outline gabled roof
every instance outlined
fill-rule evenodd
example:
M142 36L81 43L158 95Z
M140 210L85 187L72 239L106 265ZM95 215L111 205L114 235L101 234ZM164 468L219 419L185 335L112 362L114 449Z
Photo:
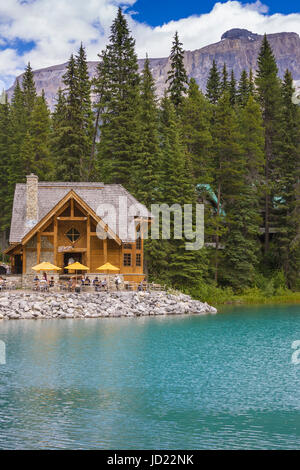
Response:
M97 209L100 204L110 204L114 206L117 215L116 234L124 243L134 241L127 237L122 236L122 227L119 227L119 197L126 197L127 205L127 209L133 205L144 207L146 218L152 218L151 213L143 206L122 186L117 184L105 185L102 183L89 182L85 183L78 183L42 182L38 182L38 224L73 190L85 204L95 213L97 213ZM23 239L32 229L26 227L26 184L17 184L15 190L11 226L9 243L14 244L21 243ZM127 218L129 224L135 217L140 215L138 211Z

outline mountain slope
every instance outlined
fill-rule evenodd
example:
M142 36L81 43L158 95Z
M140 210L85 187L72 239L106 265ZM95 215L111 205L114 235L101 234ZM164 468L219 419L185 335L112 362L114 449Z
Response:
M243 29L234 29L224 33L220 41L197 50L185 52L185 65L189 77L194 77L202 89L205 90L207 78L212 64L213 59L215 59L220 70L225 62L229 71L232 69L238 79L243 69L250 70L256 68L256 61L262 40L262 36ZM279 74L282 78L287 67L292 72L294 80L300 80L300 36L296 33L278 33L268 35L268 39L273 49L277 62L279 70ZM53 109L58 88L63 86L62 81L62 77L66 69L66 64L62 64L34 71L34 74L37 90L39 94L44 90L50 106ZM165 86L165 82L170 65L168 57L159 59L150 59L151 69L156 83L158 96L162 96ZM91 78L95 74L97 62L89 62L88 65ZM11 97L15 84L8 91L9 98ZM145 59L139 60L140 69L142 69ZM18 80L22 81L22 75Z

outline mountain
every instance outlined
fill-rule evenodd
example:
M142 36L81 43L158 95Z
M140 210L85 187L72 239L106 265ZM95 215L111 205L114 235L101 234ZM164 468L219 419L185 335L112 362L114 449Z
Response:
M256 68L256 62L263 36L256 34L244 29L233 29L223 34L220 41L197 50L185 52L185 66L189 77L194 77L202 89L205 90L207 78L214 58L220 70L225 62L229 71L233 69L236 77L238 79L243 69L250 70ZM296 33L289 33L285 32L268 35L268 39L273 49L277 62L280 77L282 78L287 68L291 71L295 80L300 80L300 36ZM62 77L66 69L66 63L34 71L35 82L39 95L44 90L51 109L53 109L57 92L59 87L63 87L62 81ZM159 59L150 59L151 69L156 82L158 96L162 96L165 86L166 77L170 66L170 62L168 58L161 58ZM93 77L95 74L97 62L88 62L90 76ZM8 91L8 97L11 98L15 83ZM139 60L140 69L142 69L144 64L144 59ZM22 82L22 76L20 76L18 81Z

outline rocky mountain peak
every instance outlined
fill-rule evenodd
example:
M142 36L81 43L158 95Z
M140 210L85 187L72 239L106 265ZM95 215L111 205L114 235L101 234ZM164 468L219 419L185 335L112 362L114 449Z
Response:
M260 37L260 35L251 32L251 31L244 29L235 28L227 31L223 34L221 38L222 40L227 39L238 39L252 41L258 40Z

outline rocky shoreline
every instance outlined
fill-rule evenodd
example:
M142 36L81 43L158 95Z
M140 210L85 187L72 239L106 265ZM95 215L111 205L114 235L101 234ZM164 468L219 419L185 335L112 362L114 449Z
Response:
M0 294L0 320L47 319L71 319L113 317L111 318L129 317L194 314L199 315L212 314L216 314L217 310L206 303L194 300L190 296L182 294L171 294L164 292L125 292L76 294L70 293L41 293L18 291L6 292Z

